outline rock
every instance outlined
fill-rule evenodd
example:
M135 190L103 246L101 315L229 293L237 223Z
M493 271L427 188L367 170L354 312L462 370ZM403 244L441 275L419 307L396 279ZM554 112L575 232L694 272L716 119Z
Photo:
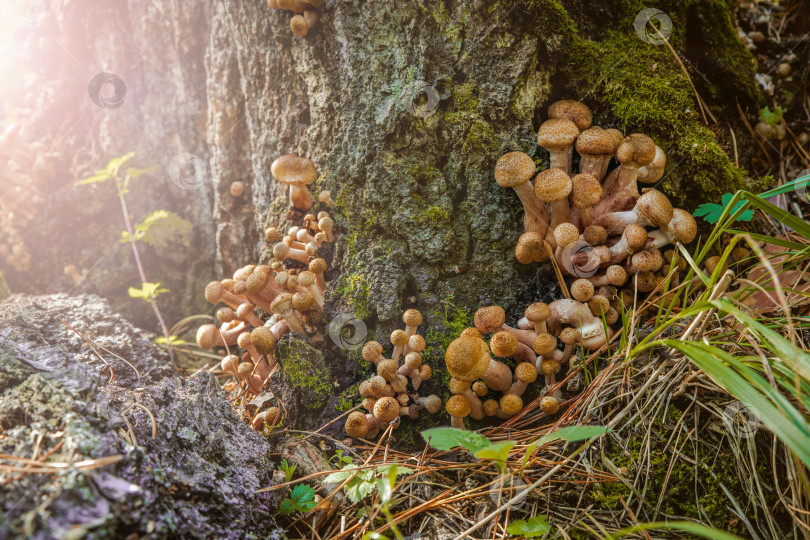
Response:
M153 336L136 328L110 310L108 303L97 296L46 296L15 296L0 305L0 422L4 435L0 442L0 453L26 459L47 457L42 464L74 464L59 474L37 474L4 470L0 500L4 517L0 525L0 538L19 536L38 538L94 538L121 536L239 538L252 534L258 537L275 537L280 534L271 515L279 502L278 492L254 493L273 484L268 442L237 418L214 377L205 371L187 379L178 375L169 364L167 355L152 343ZM2 465L21 467L27 462L3 459ZM96 461L107 458L115 463L95 468ZM62 320L89 339L91 343L63 324ZM156 438L152 436L153 424L146 408L155 419Z

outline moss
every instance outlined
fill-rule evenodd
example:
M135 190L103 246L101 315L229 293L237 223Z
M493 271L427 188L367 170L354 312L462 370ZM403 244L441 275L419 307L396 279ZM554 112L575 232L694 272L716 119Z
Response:
M346 275L341 275L338 283L334 290L334 294L340 297L344 302L354 313L357 318L363 320L371 316L373 312L370 300L370 288L368 283L363 275L359 273L353 273Z
M450 343L460 335L462 331L473 325L473 318L470 312L455 305L451 296L442 300L443 310L437 313L440 317L438 321L432 321L425 334L425 338L427 346L423 352L423 362L431 366L437 380L441 379L441 389L446 394L450 377L445 367L444 354ZM442 396L445 401L450 394Z
M315 409L322 407L332 394L331 375L324 362L322 353L304 342L294 339L286 339L279 342L277 349L278 359L282 366L282 379L286 387L303 398L306 408Z
M362 401L359 391L359 383L355 383L342 392L338 397L338 402L336 409L341 412L345 412L350 410L363 402Z

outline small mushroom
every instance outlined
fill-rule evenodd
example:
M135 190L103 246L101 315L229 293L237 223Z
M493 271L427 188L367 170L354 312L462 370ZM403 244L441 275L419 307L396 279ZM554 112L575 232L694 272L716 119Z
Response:
M672 217L665 227L661 227L648 233L648 247L661 248L669 244L681 243L682 244L688 244L693 241L697 233L697 226L694 217L688 212L679 208L674 208Z
M537 138L538 145L548 151L550 155L550 167L559 169L567 174L571 172L571 162L573 153L574 143L580 131L574 122L566 118L552 118L542 123L538 131Z
M617 150L616 156L622 165L606 179L602 186L605 191L605 198L595 207L594 214L597 219L607 213L624 211L630 203L639 197L636 181L640 168L649 165L654 159L656 155L656 146L652 139L646 135L640 134L631 134L622 141Z
M519 412L523 407L523 401L521 397L512 393L505 393L500 400L500 407L497 415L499 418L506 419L510 418Z
M533 382L537 379L538 374L535 366L527 362L516 365L515 374L516 380L509 389L507 393L515 394L520 396L525 392L527 385Z
M572 189L572 181L565 170L558 168L551 168L539 173L535 179L534 187L537 198L541 201L550 205L551 209L551 221L545 238L552 248L556 248L553 232L560 223L570 222L570 211L568 199Z
M445 405L445 407L448 413L451 417L451 426L458 429L465 429L463 419L471 413L471 407L469 401L462 395L452 395Z
M313 163L310 159L293 155L285 155L276 159L271 166L271 174L281 183L290 186L290 200L293 207L303 211L309 210L313 205L313 200L307 186L317 180L317 171Z
M532 232L544 236L548 227L549 217L546 207L535 195L531 180L536 168L534 161L526 154L522 152L510 152L500 157L496 164L494 174L496 182L502 187L512 188L518 196L524 208L524 232Z
M605 227L609 235L620 234L627 225L634 224L642 226L666 227L672 218L674 211L669 199L660 192L654 189L646 189L644 194L640 196L632 210L607 213L595 218L595 224Z
M483 339L471 337L460 337L451 342L444 355L448 370L453 377L466 381L474 381L482 378L489 388L498 391L505 391L512 383L512 373L508 366L491 358L487 344Z

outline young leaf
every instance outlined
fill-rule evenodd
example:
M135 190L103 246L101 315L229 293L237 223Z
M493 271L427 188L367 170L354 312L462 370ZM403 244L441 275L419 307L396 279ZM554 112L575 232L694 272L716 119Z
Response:
M110 173L115 175L120 167L134 157L137 154L134 152L130 152L122 156L114 159L107 163L106 170Z
M491 442L480 434L455 428L432 428L421 433L422 437L426 440L429 445L439 450L447 451L457 446L462 446L474 454L484 448L491 446Z
M104 182L114 177L109 171L103 170L102 171L98 171L91 176L82 180L78 181L74 183L75 186L92 184Z
M182 240L188 233L192 227L191 223L172 212L164 210L157 210L148 215L141 223L136 225L134 229L134 240L141 240L155 247L160 248L166 247L170 242ZM124 243L131 241L131 237L127 231L123 231L121 242Z
M128 168L126 174L128 176L133 179L137 178L144 175L152 172L158 169L160 165L156 165L146 168Z
M160 337L156 338L155 343L158 344L181 345L186 343L186 340L180 339L175 335L171 335L168 339L165 337Z
M279 506L279 513L284 514L290 514L296 511L303 512L307 512L313 509L317 505L314 500L315 490L310 486L302 484L295 487L291 492L289 498L285 498Z
M542 515L531 517L528 521L524 520L516 521L510 524L507 530L508 534L529 538L541 536L550 531L550 526L546 520L546 516Z
M131 298L141 299L148 302L154 301L157 297L159 295L163 293L169 292L169 290L161 287L161 282L155 283L142 283L142 287L138 289L130 286L128 293Z
M504 464L508 459L509 452L516 442L507 440L508 441L501 441L493 443L489 446L479 450L473 455L480 459L489 459L497 461Z
M725 193L722 198L722 205L713 203L703 203L694 211L693 216L698 217L703 217L704 220L712 224L717 223L725 208L731 202L733 195L729 193ZM754 215L751 210L747 210L739 216L738 220L743 221L750 221ZM732 214L741 208L746 203L740 200L731 211L730 214Z

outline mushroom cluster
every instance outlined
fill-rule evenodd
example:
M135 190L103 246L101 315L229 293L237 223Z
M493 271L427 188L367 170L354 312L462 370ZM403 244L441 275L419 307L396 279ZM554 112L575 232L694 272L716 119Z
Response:
M549 119L539 126L537 144L549 152L551 168L538 172L531 157L521 152L510 152L499 158L494 171L495 180L500 186L514 189L524 206L524 232L519 239L514 253L520 263L544 262L553 257L563 274L577 280L571 285L571 294L578 302L589 302L592 308L599 302L612 302L621 294L648 293L659 287L667 277L677 281L677 272L685 270L685 261L679 261L675 250L662 251L668 244L688 244L696 237L696 222L689 212L673 207L665 195L651 187L638 188L642 184L652 185L663 177L667 155L646 135L635 133L625 137L617 130L593 126L591 112L586 105L576 101L564 100L553 103L548 110ZM574 172L574 149L579 157L578 171ZM620 165L610 168L614 156ZM611 313L607 319L617 320L617 314ZM628 289L620 293L618 288L626 285ZM597 307L596 316L602 316Z
M209 350L223 346L227 351L220 364L221 370L236 375L236 385L257 396L261 394L277 362L274 354L277 342L290 331L308 336L313 343L323 342L322 324L324 301L327 285L324 276L327 266L325 259L313 257L324 243L334 241L329 214L318 219L313 215L306 215L301 226L292 227L281 241L273 247L274 258L268 264L248 265L237 270L230 279L209 282L205 290L205 297L212 304L225 304L216 311L216 318L222 324L205 324L198 329L196 339L199 346ZM278 417L278 410L272 407L253 416L251 424L258 431ZM279 240L279 234L274 227L265 231L268 242ZM307 255L303 259L297 255L299 251Z
M268 6L271 8L279 8L291 11L296 14L290 19L290 26L293 33L297 36L302 37L306 36L308 32L318 20L319 16L317 9L323 6L326 0L268 0Z
M403 314L404 329L393 330L390 339L393 348L389 359L383 355L384 348L378 341L370 341L364 344L362 351L363 358L376 365L376 375L362 382L358 388L363 399L363 406L368 412L355 411L349 415L345 424L346 433L351 437L372 439L391 424L397 427L400 416L407 416L413 419L418 419L420 410L425 409L432 415L440 411L442 405L441 398L435 395L421 397L416 393L423 382L432 376L431 366L422 363L422 353L426 344L424 338L416 332L422 321L422 314L414 309L409 309Z
M33 218L45 201L42 187L55 173L55 154L42 152L36 145L30 145L21 138L19 124L11 124L0 136L0 200L0 260L18 272L29 270L32 258L21 237L21 232Z

